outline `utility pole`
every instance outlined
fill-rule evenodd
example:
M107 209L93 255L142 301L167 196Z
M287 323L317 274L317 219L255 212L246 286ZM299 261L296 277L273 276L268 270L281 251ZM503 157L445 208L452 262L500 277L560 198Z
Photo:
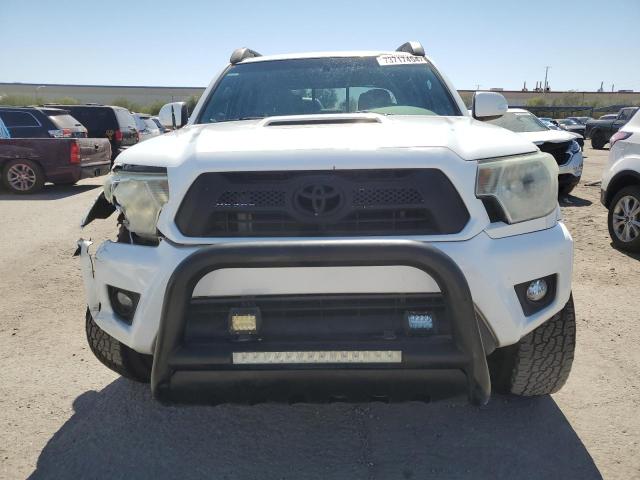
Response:
M480 86L482 86L480 84L476 84L476 91L480 90Z
M551 67L550 66L546 66L545 69L545 77L543 89L543 94L546 94L547 89L548 85L548 80L547 82L548 75L548 71Z

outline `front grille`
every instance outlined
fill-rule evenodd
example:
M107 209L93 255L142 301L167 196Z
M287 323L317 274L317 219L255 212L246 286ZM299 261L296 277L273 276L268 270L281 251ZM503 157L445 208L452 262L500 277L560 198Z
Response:
M551 142L544 142L543 144L539 145L539 149L544 152L548 153L552 155L556 161L558 165L563 165L567 163L570 159L571 154L567 152L572 141L566 141L557 143Z
M460 196L449 180L441 171L434 169L407 169L403 170L371 170L205 173L197 178L186 195L176 217L176 224L183 235L191 237L251 237L381 235L428 235L459 233L469 220L469 214Z
M208 342L232 339L227 329L230 310L237 308L259 308L261 313L260 339L266 341L291 341L360 340L393 340L406 336L404 317L406 312L417 312L428 311L435 316L435 335L451 335L450 326L444 301L441 293L408 293L404 294L378 294L274 295L250 297L194 297L188 309L185 342Z

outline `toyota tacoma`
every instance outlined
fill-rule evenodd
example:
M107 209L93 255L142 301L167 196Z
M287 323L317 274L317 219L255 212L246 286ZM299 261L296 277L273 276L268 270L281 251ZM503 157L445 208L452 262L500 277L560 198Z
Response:
M102 242L95 250L87 239L78 242L87 299L86 330L91 349L106 366L128 378L150 382L154 397L163 402L238 402L377 398L410 399L428 395L429 376L464 374L471 403L486 404L493 389L520 395L541 395L557 391L569 376L575 344L575 320L571 292L573 241L561 219L557 202L558 166L553 157L519 135L483 122L506 113L506 99L494 91L475 94L471 112L417 42L407 42L394 51L321 53L263 56L247 47L234 51L227 66L206 90L188 119L184 103L167 104L159 114L162 123L176 130L125 150L117 159L103 190L82 223L116 214L119 226L116 240Z

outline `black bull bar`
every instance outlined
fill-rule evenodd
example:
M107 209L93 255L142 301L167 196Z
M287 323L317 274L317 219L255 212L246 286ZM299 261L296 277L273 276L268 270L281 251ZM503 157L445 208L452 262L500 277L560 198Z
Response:
M478 405L487 404L491 391L488 367L470 290L462 271L448 255L430 245L408 240L324 240L320 241L268 241L217 245L205 247L192 254L180 263L168 281L155 349L151 379L151 386L154 397L163 402L178 401L204 401L204 391L212 390L214 397L223 397L226 390L235 387L245 392L254 388L262 388L272 379L276 388L286 388L291 384L305 385L313 378L322 384L332 377L339 377L347 385L354 379L369 376L378 383L378 374L385 372L394 375L413 370L442 369L460 369L466 374L469 402ZM296 365L272 365L267 368L254 369L238 368L232 364L231 355L235 345L230 341L226 351L212 351L201 345L187 345L183 342L188 310L195 287L202 277L215 270L235 268L326 267L390 266L392 265L414 267L432 277L441 290L451 323L452 343L450 350L418 351L407 352L407 359L391 368L381 368L374 365L367 369L355 368L300 368ZM366 350L385 349L384 343L371 344L352 342L341 350ZM257 342L252 345L259 351L278 351L283 346ZM327 343L323 346L313 345L312 350L336 350L335 345ZM294 345L293 350L305 350L305 345Z

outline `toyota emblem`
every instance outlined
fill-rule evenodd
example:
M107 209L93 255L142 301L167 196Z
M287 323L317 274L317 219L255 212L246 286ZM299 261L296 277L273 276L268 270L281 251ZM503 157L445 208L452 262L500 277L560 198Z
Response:
M294 195L294 203L298 210L306 214L318 217L329 215L335 212L341 207L343 195L336 187L322 183L308 184L299 189Z

